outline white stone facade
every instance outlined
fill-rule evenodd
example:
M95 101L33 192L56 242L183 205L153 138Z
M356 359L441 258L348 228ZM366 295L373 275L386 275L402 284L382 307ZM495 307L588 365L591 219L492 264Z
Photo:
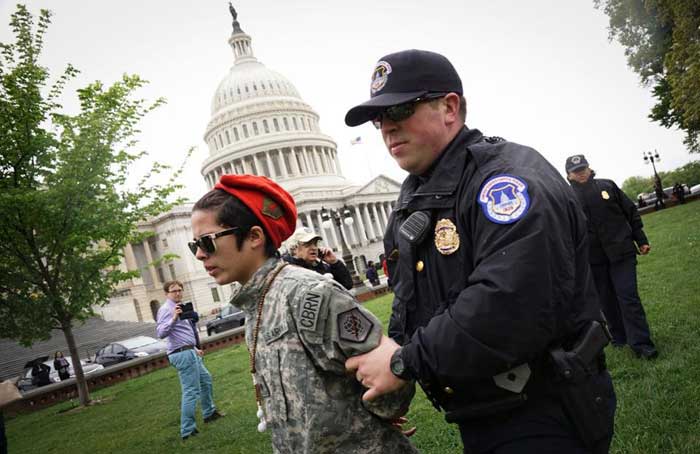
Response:
M401 185L382 174L363 186L352 185L343 177L334 140L320 132L318 114L300 97L295 87L282 75L269 69L255 58L250 38L234 21L234 31L229 40L234 53L234 64L215 92L211 107L211 118L203 137L209 148L209 157L202 163L201 172L210 189L223 174L252 174L266 176L274 180L291 193L297 204L299 225L307 226L323 236L325 243L337 251L342 251L340 233L334 225L330 230L322 227L322 209L349 210L353 220L352 225L342 225L343 235L354 257L355 267L363 277L367 259L376 261L383 250L383 234ZM231 286L217 287L213 279L206 274L187 247L191 238L190 217L191 204L174 209L150 221L143 229L156 232L150 239L126 249L122 266L130 270L141 269L141 277L121 284L108 305L98 310L106 320L151 321L159 303L163 300L162 282L175 278L183 282L185 289L184 301L191 301L203 316L229 299L232 291ZM176 254L178 258L160 264L163 254Z
M125 270L140 270L140 277L123 282L118 287L107 305L96 310L105 320L154 321L156 312L165 297L163 286L164 282L176 279L184 283L183 300L192 302L196 310L203 316L207 315L230 299L236 286L218 286L215 282L204 270L201 264L191 253L187 245L192 237L190 218L192 204L179 206L141 226L141 230L156 233L139 244L133 244L126 248L121 267ZM171 255L176 258L167 260Z

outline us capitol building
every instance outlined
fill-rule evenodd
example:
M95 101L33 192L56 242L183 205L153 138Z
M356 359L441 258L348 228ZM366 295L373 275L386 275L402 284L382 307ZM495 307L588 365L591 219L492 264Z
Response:
M318 114L302 98L289 80L258 61L253 52L251 37L242 30L232 6L233 31L228 41L234 53L234 64L216 89L211 105L211 117L203 137L209 149L209 156L202 164L201 171L208 188L212 188L222 174L252 174L266 176L274 180L291 193L297 203L298 213L297 225L308 227L323 236L326 245L342 253L341 241L344 237L353 254L355 267L363 279L367 260L376 261L383 248L383 234L393 205L398 196L400 184L381 174L363 186L352 185L343 177L334 140L320 131ZM126 246L121 266L125 270L140 270L140 277L121 282L107 304L94 310L106 320L153 321L158 308L164 299L163 282L176 278L184 283L184 301L191 301L202 316L228 301L238 285L219 287L189 251L187 244L192 238L190 222L191 202L177 207L141 225L141 230L155 232L141 243ZM322 209L349 210L352 221L341 222L339 227L322 219Z

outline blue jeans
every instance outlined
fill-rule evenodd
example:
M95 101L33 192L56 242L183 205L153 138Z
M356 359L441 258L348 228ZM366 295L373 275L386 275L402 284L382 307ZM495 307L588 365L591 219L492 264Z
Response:
M192 434L196 428L195 415L197 400L201 399L201 405L203 417L205 418L213 414L216 409L213 402L213 392L211 375L204 365L201 357L192 349L180 352L171 354L168 357L170 362L178 371L182 391L181 404L181 427L180 432L182 437Z

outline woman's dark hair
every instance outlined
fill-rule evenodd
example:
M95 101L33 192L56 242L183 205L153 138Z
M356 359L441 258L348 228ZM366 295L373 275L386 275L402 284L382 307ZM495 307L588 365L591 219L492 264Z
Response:
M244 240L252 227L257 226L261 228L265 234L265 256L272 257L278 254L265 228L252 211L236 197L220 189L213 189L200 198L195 204L192 211L211 211L216 213L216 220L220 225L228 227L238 227L240 230L234 234L236 238L238 248L241 248Z

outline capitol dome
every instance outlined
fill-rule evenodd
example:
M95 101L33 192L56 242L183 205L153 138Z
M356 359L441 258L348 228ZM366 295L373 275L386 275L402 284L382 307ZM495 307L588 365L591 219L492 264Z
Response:
M267 176L275 180L293 195L302 189L312 187L319 190L338 191L351 186L342 175L335 141L320 131L318 114L303 100L295 87L287 78L258 61L252 50L252 39L240 27L238 21L234 17L233 32L228 41L234 53L234 63L215 91L211 104L211 118L205 132L204 139L209 148L209 156L202 165L202 173L209 187L213 187L222 174L251 174Z
M247 61L242 63L234 64L229 73L220 83L212 100L211 111L212 116L229 106L238 104L249 99L264 97L288 97L301 99L295 87L283 76L257 61Z

